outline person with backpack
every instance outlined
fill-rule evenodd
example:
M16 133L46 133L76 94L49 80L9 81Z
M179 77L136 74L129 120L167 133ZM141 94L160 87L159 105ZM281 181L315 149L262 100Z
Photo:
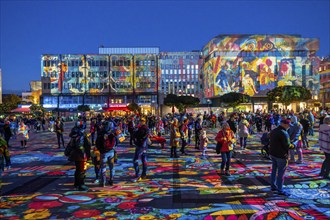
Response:
M135 151L133 160L133 164L135 172L135 175L136 181L141 179L145 179L147 176L147 149L148 145L147 142L149 135L149 129L147 125L146 124L146 119L141 117L140 122L140 123L137 130L135 131L134 136ZM138 159L141 158L142 164L142 174L140 175Z
M80 191L86 191L89 189L85 184L85 177L86 179L85 171L86 163L88 159L90 159L91 155L90 152L91 148L91 144L84 129L83 121L77 121L75 125L72 129L69 135L71 139L69 143L69 146L70 144L72 149L69 155L69 161L73 161L75 162L74 185L75 188Z
M107 165L109 166L110 176L108 182L109 185L112 186L115 172L114 166L115 162L115 148L118 144L118 141L116 136L114 130L108 130L109 126L106 126L108 122L104 122L103 125L104 125L102 129L98 134L96 141L96 146L100 153L100 183L99 181L100 187L105 187L107 181L106 177Z
M307 136L309 131L310 125L310 123L306 116L304 114L300 114L299 117L299 121L303 128L302 133L302 138L303 148L309 148L309 145Z

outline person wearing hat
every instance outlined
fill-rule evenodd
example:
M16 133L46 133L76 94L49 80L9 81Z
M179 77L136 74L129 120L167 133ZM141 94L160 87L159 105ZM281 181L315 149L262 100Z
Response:
M270 146L269 153L272 161L271 182L271 190L278 193L280 195L288 195L288 193L283 190L284 180L285 173L288 165L289 150L295 147L290 143L290 139L289 135L287 131L290 127L291 120L285 119L281 120L280 124L276 129L271 130L270 135Z
M149 135L149 129L147 125L146 124L146 119L141 117L140 122L140 126L139 124L137 131L134 133L133 138L134 136L135 152L133 162L135 172L135 176L136 180L143 179L147 178L146 177L147 167L147 146L148 146L147 142ZM139 167L138 159L141 158L142 164L142 173L140 176Z

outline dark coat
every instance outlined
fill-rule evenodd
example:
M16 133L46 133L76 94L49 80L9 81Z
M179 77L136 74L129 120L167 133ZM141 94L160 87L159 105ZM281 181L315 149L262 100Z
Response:
M284 159L288 159L288 155L290 144L290 138L287 131L281 126L276 127L278 128L273 129L270 133L270 155L274 156L275 157Z
M84 132L83 129L77 128L79 127L74 127L69 134L70 138L76 138L77 142L77 145L76 145L68 159L71 161L87 161L91 156L90 149L91 151L91 144L87 136Z

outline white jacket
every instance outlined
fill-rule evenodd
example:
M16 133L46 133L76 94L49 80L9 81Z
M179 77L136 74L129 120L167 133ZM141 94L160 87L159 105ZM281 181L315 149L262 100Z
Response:
M321 124L319 130L319 142L320 148L323 152L328 153L330 153L330 125L328 124Z

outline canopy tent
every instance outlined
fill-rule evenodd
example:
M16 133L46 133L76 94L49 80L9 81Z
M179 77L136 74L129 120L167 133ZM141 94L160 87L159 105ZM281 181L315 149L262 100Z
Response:
M30 113L30 109L28 108L17 108L12 110L11 111L11 112L16 113Z
M111 107L104 107L103 110L108 112L109 111L114 111L118 110L125 111L131 111L126 107L128 106L113 106Z

